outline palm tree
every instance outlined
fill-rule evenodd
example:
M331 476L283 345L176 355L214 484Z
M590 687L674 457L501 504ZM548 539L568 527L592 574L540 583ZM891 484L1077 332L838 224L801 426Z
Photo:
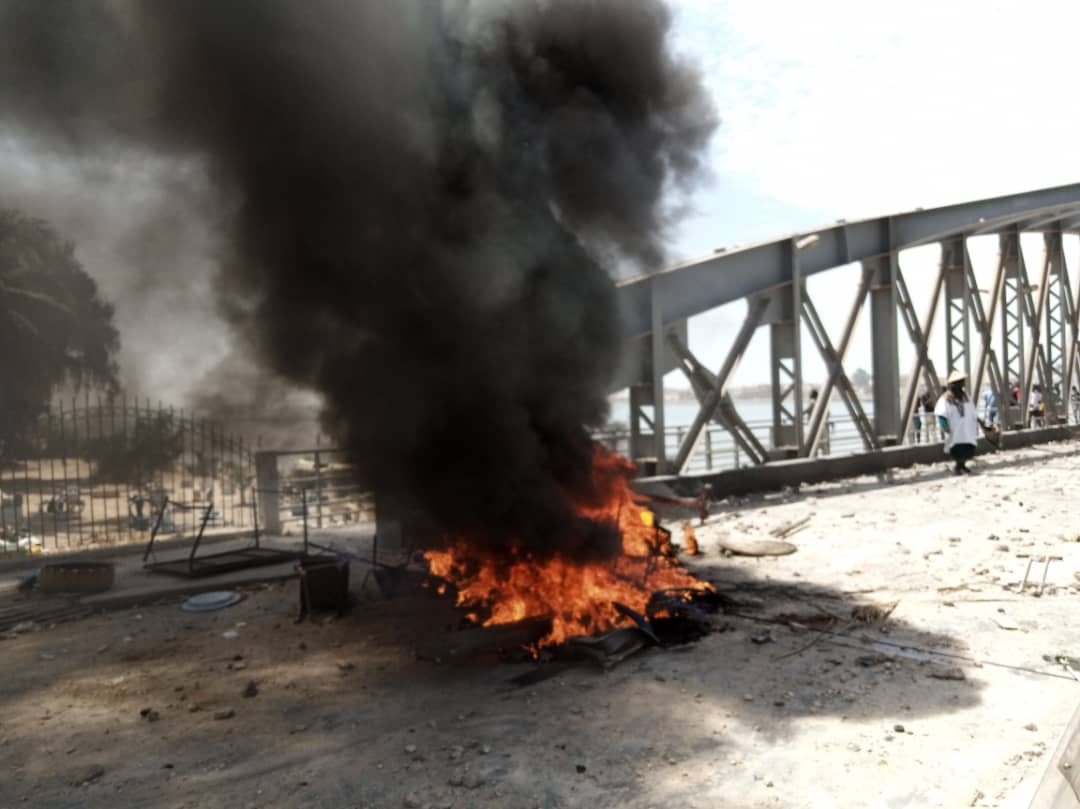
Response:
M96 283L76 260L73 244L64 241L48 223L9 209L0 209L0 458L6 460L24 449L30 427L45 408L52 394L63 385L100 387L110 391L116 388L116 368L114 356L119 344L119 336L112 322L113 308L101 298Z

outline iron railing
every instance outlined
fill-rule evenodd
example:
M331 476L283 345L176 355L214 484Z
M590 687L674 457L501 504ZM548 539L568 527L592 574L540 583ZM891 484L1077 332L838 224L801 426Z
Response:
M752 461L724 427L711 423L703 432L695 453L689 460L684 473L697 473L741 468L753 465ZM821 443L818 455L858 454L866 451L859 431L849 413L833 413L829 415L827 437ZM934 443L944 440L934 416L930 414L922 416L918 432L914 420L909 424L905 439L905 444ZM630 449L630 431L625 426L595 431L592 437L607 448L629 457ZM682 443L688 429L688 424L665 428L665 446L671 458ZM745 422L762 443L769 446L772 420L756 420ZM1070 407L1068 423L1080 423L1080 398ZM872 405L864 403L866 417L873 419ZM1065 408L1059 402L1058 406L1060 418L1066 418Z
M30 427L0 450L0 554L61 551L146 541L163 502L168 499L158 533L166 536L194 534L209 506L208 532L252 527L254 520L253 504L255 475L252 451L242 438L229 435L213 422L162 405L128 398L95 399L84 396L81 401L56 402Z

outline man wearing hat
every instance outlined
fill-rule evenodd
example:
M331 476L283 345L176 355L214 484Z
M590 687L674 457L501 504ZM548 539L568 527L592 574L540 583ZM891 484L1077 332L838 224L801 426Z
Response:
M953 369L946 380L946 390L939 399L935 408L935 414L945 435L944 450L955 462L955 473L959 475L970 472L966 465L967 461L974 457L978 438L979 426L974 404L970 399L965 390L967 378L965 374Z

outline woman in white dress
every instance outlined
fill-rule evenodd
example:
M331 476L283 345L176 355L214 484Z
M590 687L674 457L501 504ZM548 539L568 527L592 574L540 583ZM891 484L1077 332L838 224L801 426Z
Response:
M967 394L966 389L967 376L963 373L953 369L947 378L945 391L939 399L935 408L938 423L945 435L944 450L955 462L955 474L971 473L965 464L974 457L979 433L979 427L975 405Z

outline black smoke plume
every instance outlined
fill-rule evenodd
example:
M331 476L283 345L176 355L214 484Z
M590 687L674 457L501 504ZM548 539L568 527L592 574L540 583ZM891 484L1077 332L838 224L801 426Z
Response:
M603 555L617 547L611 532L579 519L572 504L596 501L587 428L604 419L608 378L617 362L619 333L610 270L619 261L653 267L660 259L667 226L664 193L693 179L716 120L697 73L669 50L670 12L660 0L356 0L185 0L49 0L0 0L0 127L58 150L124 149L204 159L229 217L228 252L218 280L227 316L251 340L267 369L324 396L323 424L346 446L366 482L423 511L445 532L499 551L515 543L536 554Z

